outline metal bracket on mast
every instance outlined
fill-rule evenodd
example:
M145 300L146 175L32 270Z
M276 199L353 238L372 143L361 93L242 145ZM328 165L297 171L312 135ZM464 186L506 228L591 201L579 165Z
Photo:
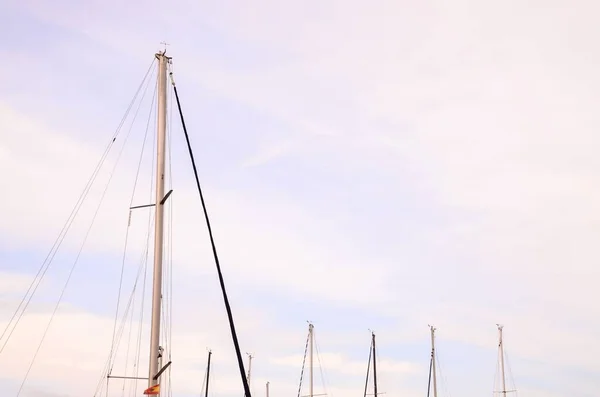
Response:
M168 363L163 366L153 378L153 380L158 380L158 379L162 374L172 363L172 361L169 361ZM146 377L145 379L147 379Z
M160 202L159 204L162 205L164 205L172 193L174 191L171 189L163 198ZM149 204L145 205L142 205L138 206L130 207L130 210L144 208L150 207L154 207L156 205L154 204Z
M111 379L120 379L137 380L146 380L149 378L145 377L136 377L118 376L108 375L107 378Z

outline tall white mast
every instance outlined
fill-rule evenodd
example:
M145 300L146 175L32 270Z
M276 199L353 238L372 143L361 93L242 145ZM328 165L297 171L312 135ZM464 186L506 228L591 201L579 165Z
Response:
M266 383L266 397L269 397L269 386L270 382L268 380Z
M160 337L162 282L163 238L164 208L162 202L164 197L165 183L164 177L165 169L166 115L167 105L166 101L167 65L169 60L164 51L155 54L159 64L158 81L157 137L157 157L156 180L155 211L154 261L152 305L151 328L148 387L159 384L159 379L154 379L160 369Z
M314 327L312 323L309 323L309 341L310 345L309 366L309 397L313 397L313 343L314 345L313 338L314 340L313 329Z
M436 328L434 326L430 325L429 325L431 333L431 361L432 369L433 391L433 397L437 397L437 386L436 369L435 346L435 332Z
M499 347L500 363L501 369L502 385L502 389L501 393L505 395L507 394L506 386L505 371L504 358L503 339L503 335L502 331L503 329L503 325L497 324L498 329L499 333Z

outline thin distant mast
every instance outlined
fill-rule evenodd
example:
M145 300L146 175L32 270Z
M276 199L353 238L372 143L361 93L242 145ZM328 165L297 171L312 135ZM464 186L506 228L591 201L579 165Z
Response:
M378 392L377 369L376 342L375 333L371 330L371 342L369 352L369 358L367 368L366 380L365 381L364 397L366 397L367 393L369 377L371 364L372 362L373 368L373 392L374 390L373 396L376 397L381 394L386 394Z
M497 324L499 339L498 348L498 352L500 364L501 378L502 386L502 390L497 392L503 394L505 397L507 393L516 392L516 390L507 390L506 387L505 361L505 355L503 341L503 325Z
M206 376L205 395L205 397L208 397L209 383L210 376L210 372L211 360L212 352L213 351L209 350L208 355L207 369Z
M314 396L314 392L313 385L314 387L313 378L313 358L314 336L314 327L312 323L309 323L309 345L310 343L309 350L309 397L313 397Z
M431 366L432 372L431 372L433 383L433 397L437 397L437 384L436 363L435 340L435 333L436 329L433 325L429 325L431 337Z
M374 397L377 397L378 393L377 377L376 360L376 348L375 335L373 331L372 334L372 350L373 368L373 372L374 392Z
M499 333L499 349L500 363L501 371L502 389L501 393L505 394L507 393L506 388L505 366L504 359L503 336L503 325L501 325L497 324L498 329Z
M498 343L498 352L500 364L501 378L502 386L502 390L497 392L503 394L505 397L507 393L516 392L516 390L507 390L506 385L505 362L505 356L503 338L503 325L496 324L498 329L499 342Z
M308 334L306 342L303 361L299 387L297 397L314 397L327 395L327 393L319 394L314 394L314 351L316 346L314 336L314 325L309 321L307 321L308 325ZM308 355L308 374L309 390L307 395L301 396L302 386L306 383L303 383L305 371L307 370L306 365L306 361ZM318 347L317 349L317 355L318 353Z
M248 357L249 362L248 367L247 380L249 388L251 384L251 374L252 364L253 354L249 353L246 353Z

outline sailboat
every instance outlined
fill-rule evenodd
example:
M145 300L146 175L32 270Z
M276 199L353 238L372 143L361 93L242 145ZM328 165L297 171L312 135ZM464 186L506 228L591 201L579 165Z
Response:
M503 325L496 324L498 329L499 338L498 347L498 359L500 370L501 390L495 391L494 390L494 394L500 394L505 397L508 393L516 393L517 391L516 389L508 390L507 389L505 365L506 354L504 350L503 333Z
M204 392L204 397L208 397L209 386L210 374L211 364L212 350L209 350L208 353L207 366L205 380L205 384L203 388Z
M435 333L436 329L433 325L429 325L431 338L431 352L429 372L428 386L427 397L431 396L430 395L431 386L433 386L433 397L437 397L437 383L436 362L435 339Z
M299 385L297 397L309 397L326 396L327 393L314 394L314 354L315 348L314 325L309 322L308 329L308 334L305 347ZM309 394L307 395L301 396L302 386L303 382L303 378L307 354L309 358Z
M110 373L110 365L112 350L104 374L107 384L110 379L136 380L146 380L147 384L143 393L147 395L159 395L164 392L161 387L165 372L171 365L173 361L163 362L164 348L160 345L161 334L163 295L164 288L163 277L163 264L165 237L164 226L164 207L173 191L165 192L165 162L166 140L167 110L167 83L170 78L193 170L196 184L203 210L227 315L244 391L246 397L251 397L250 389L248 384L250 379L245 377L245 372L232 314L226 291L223 277L209 219L185 122L180 100L171 69L172 58L166 55L166 50L154 53L154 61L158 63L156 111L157 115L156 158L155 203L131 208L154 207L154 225L152 295L149 349L149 359L146 377L130 376L118 376ZM16 321L4 344L5 345L16 327L35 291L37 285L28 300L24 298L11 319L9 326L11 326L14 318ZM35 360L34 356L17 395L21 392ZM210 368L210 353L208 362L205 397L208 392L208 372ZM26 302L21 313L22 303ZM61 303L59 298L56 308ZM7 334L6 329L2 336ZM34 281L38 278L39 272Z
M372 362L373 368L373 396L376 397L378 396L377 370L376 363L377 363L376 356L376 346L375 333L371 331L371 343L369 351L369 358L367 368L366 381L365 379L364 397L368 396L367 395L368 383L371 364Z

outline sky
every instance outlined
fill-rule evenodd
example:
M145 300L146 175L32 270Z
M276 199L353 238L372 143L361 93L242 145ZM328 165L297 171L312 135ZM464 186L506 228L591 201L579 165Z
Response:
M4 330L104 151L162 42L166 40L214 230L243 353L252 353L252 395L264 396L268 380L272 397L297 394L309 320L313 322L322 370L315 368L315 392L339 397L363 394L371 329L377 334L379 390L392 397L418 397L426 394L430 350L428 324L435 324L441 397L493 395L497 365L497 323L503 324L512 386L527 397L591 397L599 387L600 293L594 291L600 275L596 242L600 236L600 193L594 176L600 171L598 126L600 98L598 5L590 1L306 1L145 1L1 0L0 161L5 189L0 196L0 331ZM151 202L152 136L143 145L147 120L154 131L151 81L134 124L128 119L78 216L23 317L0 354L0 386L16 396L74 262L76 267L20 395L30 397L93 395L110 351L122 264L124 271L120 317L132 290L146 241L150 211L127 208ZM172 287L169 291L173 395L189 397L201 393L208 348L213 350L210 396L239 397L243 393L207 234L178 115L172 107L170 129L169 223L172 227ZM131 373L138 339L141 375L147 366L150 273L136 290L134 310L115 359L114 374ZM111 380L108 396L140 395L144 386ZM109 178L107 191L88 238L84 239ZM142 172L134 191L138 163Z

